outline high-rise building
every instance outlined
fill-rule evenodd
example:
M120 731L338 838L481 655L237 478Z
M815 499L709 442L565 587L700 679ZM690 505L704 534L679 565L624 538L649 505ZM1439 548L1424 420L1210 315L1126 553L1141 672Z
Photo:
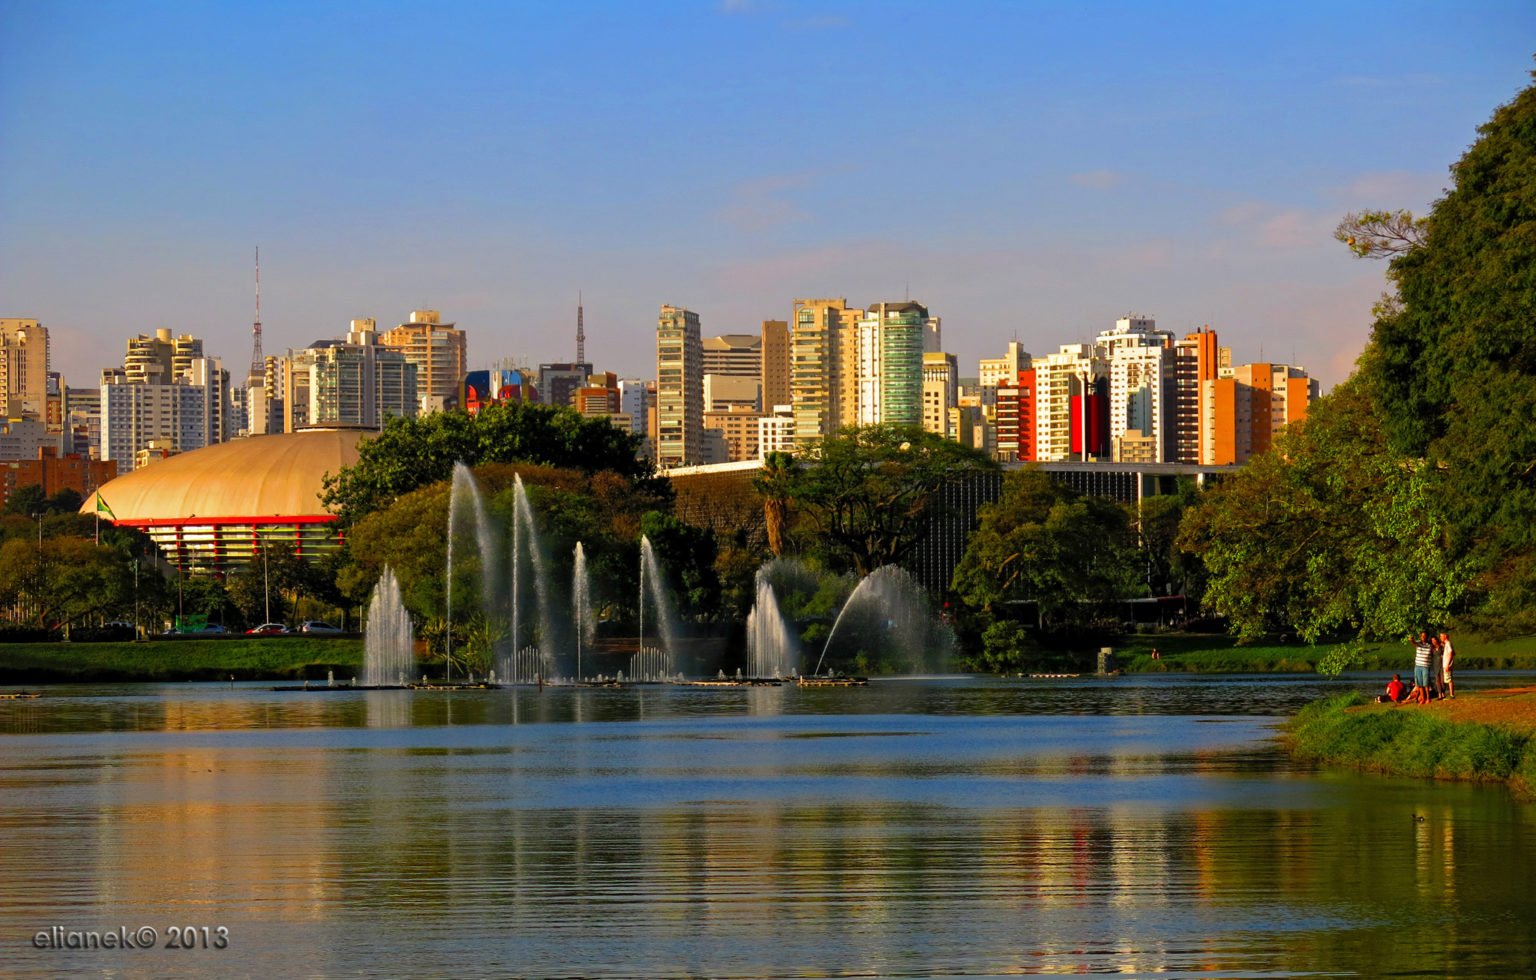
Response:
M415 368L421 413L440 411L457 400L460 384L467 371L467 336L452 323L443 323L438 310L411 311L408 321L384 333L379 341L381 347L400 352Z
M172 384L140 383L113 380L101 385L101 459L117 463L120 473L135 469L139 452L154 443L171 452L185 452L207 446L207 389L184 381Z
M698 314L680 307L664 305L660 308L657 331L657 368L655 460L659 468L695 465L703 461L703 369L700 321Z
M761 331L761 356L760 373L763 387L762 404L765 409L775 405L790 404L792 400L790 376L791 364L791 349L789 327L787 321L773 320L763 320Z
M954 438L949 429L950 411L957 404L958 386L958 367L955 355L942 352L925 352L923 356L922 393L923 402L922 415L922 425L925 431L948 438Z
M619 383L621 414L630 418L630 432L643 437L647 434L647 422L650 404L650 391L646 382L640 379L621 379Z
M1114 328L1099 335L1095 343L1101 358L1108 364L1108 433L1111 457L1118 461L1163 462L1170 420L1174 376L1171 333L1157 330L1153 318L1128 315L1117 320ZM1122 440L1126 445L1126 453L1121 452Z
M591 363L560 362L540 364L538 369L537 388L540 402L544 404L569 407L573 405L575 392L586 384L587 380L594 372Z
M999 385L1016 383L1020 371L1029 368L1032 362L1032 358L1029 352L1024 350L1017 340L1008 342L1005 354L998 358L984 358L979 360L978 383L981 389L982 405L990 408L995 398L995 390Z
M703 379L704 407L706 412L726 411L732 408L741 407L760 413L762 404L761 385L756 377L719 375L706 372Z
M37 320L22 318L0 318L0 418L30 418L45 421L47 410L47 388L50 365L48 332Z
M929 312L919 302L880 302L868 309L857 322L858 338L857 380L858 400L857 425L890 424L916 427L922 425L923 339Z
M1167 461L1192 464L1201 462L1201 431L1204 414L1202 403L1205 382L1214 380L1217 376L1217 334L1208 327L1188 334L1174 343L1172 351L1172 368L1171 403L1168 411L1169 425L1165 426L1164 457Z
M846 298L830 299L795 299L790 322L790 385L795 424L795 443L800 449L857 421L857 323L864 311L848 308Z
M1305 418L1311 401L1319 395L1319 384L1300 367L1260 362L1221 369L1218 377L1202 384L1204 423L1202 428L1201 463L1208 465L1242 464L1271 448L1275 436L1285 425Z
M576 390L573 405L577 412L585 417L608 417L621 413L621 396L618 379L614 371L590 376L587 385Z
M1001 461L1035 461L1036 455L1035 369L1026 368L1021 370L1013 381L1000 383L996 388L995 405L995 457Z
M725 334L704 338L702 342L704 373L710 375L752 378L762 380L762 336L752 334Z
M725 458L720 462L735 462L759 458L760 429L759 422L763 415L756 409L748 406L732 406L718 411L709 411L704 414L704 426L706 432L714 431L720 433L726 448Z
M1074 409L1079 415L1093 404L1091 399L1085 403L1082 399L1085 388L1092 392L1096 382L1105 372L1106 366L1091 344L1061 345L1057 352L1033 359L1032 366L1035 373L1035 458L1041 462L1064 461L1081 457L1082 445L1074 443L1073 434L1083 428L1083 419L1074 417ZM1091 421L1087 428L1090 433L1097 431ZM1090 449L1097 446L1097 440L1090 439Z
M764 458L768 453L779 452L793 452L795 424L792 404L785 403L772 406L771 413L760 416L758 420L758 458Z
M283 394L286 431L296 431L309 426L347 425L378 428L388 416L414 417L420 413L420 396L417 381L417 366L398 351L381 346L373 318L354 319L344 340L319 340L303 350L290 351L285 368Z
M203 340L189 335L174 336L171 330L162 328L149 335L142 334L128 339L123 365L126 383L170 384L187 375L194 359L204 357Z

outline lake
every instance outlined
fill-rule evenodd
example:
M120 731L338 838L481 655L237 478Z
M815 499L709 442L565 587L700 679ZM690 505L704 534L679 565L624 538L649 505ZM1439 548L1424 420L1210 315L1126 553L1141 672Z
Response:
M1189 977L1389 976L1481 977L1536 974L1536 809L1495 788L1317 771L1291 762L1274 743L1278 718L1330 690L1378 688L1383 677L1160 675L1033 681L946 678L876 681L864 689L650 687L457 692L272 691L263 685L132 685L46 688L38 701L0 702L0 966L7 975L488 975L614 977L1006 976L1095 973ZM69 949L69 932L128 933L153 928L152 949ZM1458 690L1536 682L1532 675L1463 673Z

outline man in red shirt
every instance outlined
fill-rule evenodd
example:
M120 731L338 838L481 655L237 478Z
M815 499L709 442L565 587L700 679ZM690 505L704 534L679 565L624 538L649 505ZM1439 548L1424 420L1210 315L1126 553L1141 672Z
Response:
M1404 697L1406 690L1406 685L1403 683L1399 674L1394 674L1393 678L1388 684L1386 688L1386 695L1389 700L1394 703L1401 703Z

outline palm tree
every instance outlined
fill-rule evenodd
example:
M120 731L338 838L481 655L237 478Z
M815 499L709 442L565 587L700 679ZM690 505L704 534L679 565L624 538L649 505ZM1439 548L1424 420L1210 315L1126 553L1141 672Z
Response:
M799 470L791 454L783 452L769 452L764 459L762 469L754 480L754 487L764 500L764 516L769 548L775 557L782 557L786 543L785 539L788 520L788 505L791 483Z

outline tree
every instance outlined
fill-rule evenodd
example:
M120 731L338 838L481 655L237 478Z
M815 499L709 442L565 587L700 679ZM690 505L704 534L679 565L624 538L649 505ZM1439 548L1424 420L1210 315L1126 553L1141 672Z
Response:
M1187 514L1180 531L1179 547L1200 555L1209 576L1204 604L1209 611L1227 618L1238 635L1249 640L1268 633L1295 633L1313 644L1329 637L1395 639L1424 627L1444 625L1465 591L1468 573L1450 545L1445 504L1447 474L1424 461L1407 459L1392 451L1377 422L1374 405L1358 381L1350 381L1313 405L1306 420L1287 428L1273 448L1224 481Z
M451 478L455 462L477 467L482 464L520 462L576 469L588 473L611 470L637 483L655 482L650 464L638 457L638 439L601 419L587 419L568 408L522 403L501 403L472 416L461 412L440 412L414 418L391 417L379 437L361 443L358 463L326 478L323 501L348 526L415 489Z
M33 626L48 630L99 618L104 612L117 610L133 600L133 572L131 563L112 547L95 545L90 539L71 537L45 538L40 550L36 539L13 538L0 545L0 605L18 604L31 612Z
M1471 578L1468 601L1488 625L1521 628L1504 618L1513 615L1529 626L1536 606L1536 368L1536 344L1531 343L1531 324L1536 322L1536 122L1536 86L1528 86L1479 129L1480 137L1452 169L1453 186L1425 217L1406 224L1402 212L1388 214L1396 220L1373 227L1402 230L1404 247L1393 252L1373 242L1369 254L1393 254L1389 274L1399 293L1395 300L1379 307L1370 343L1360 361L1359 375L1394 453L1404 460L1422 461L1425 473L1445 473L1436 490L1450 495L1438 505L1448 519L1446 546L1454 564L1466 557Z
M40 484L30 484L18 488L11 492L1 513L8 515L29 516L44 512L46 504L46 493Z
M1417 218L1409 211L1368 211L1347 213L1337 226L1334 233L1335 239L1345 244L1359 258L1377 258L1397 256L1422 246L1427 239L1428 219Z
M783 557L786 545L789 497L797 472L797 466L793 455L785 452L769 452L764 458L762 467L752 484L763 499L764 517L769 550L776 557Z
M996 467L984 454L915 427L878 425L850 429L806 447L802 464L775 476L771 491L782 494L792 512L804 517L815 535L818 548L833 566L853 569L861 577L885 564L899 564L913 553L924 538L933 516L930 508L944 485Z
M1144 593L1130 514L1124 507L1104 498L1081 495L1052 481L1041 469L1028 467L1007 474L999 500L980 508L979 523L954 574L952 589L969 608L997 618L1008 604L1035 603L1040 626L1082 626L1103 612L1105 606Z

